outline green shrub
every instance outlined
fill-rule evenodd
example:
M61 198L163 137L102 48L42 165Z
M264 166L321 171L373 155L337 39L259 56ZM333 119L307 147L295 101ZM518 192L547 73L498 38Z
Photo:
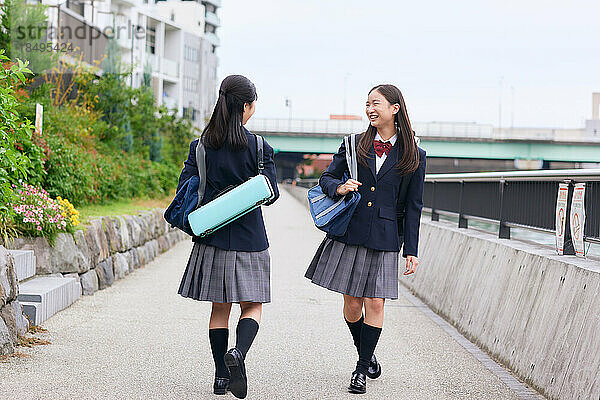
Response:
M0 213L10 213L6 206L11 197L11 183L16 183L21 179L27 179L28 171L32 169L32 164L27 155L23 153L19 147L27 148L31 140L31 135L33 128L29 121L21 118L17 110L18 104L15 94L15 88L26 80L24 74L30 72L20 60L14 65L4 54L4 50L0 49Z
M45 164L46 170L46 177L43 185L50 195L54 197L60 196L67 198L77 206L97 200L98 196L94 189L93 178L93 161L91 155L85 151L82 147L64 140L59 136L49 136L48 141L50 149L50 155Z

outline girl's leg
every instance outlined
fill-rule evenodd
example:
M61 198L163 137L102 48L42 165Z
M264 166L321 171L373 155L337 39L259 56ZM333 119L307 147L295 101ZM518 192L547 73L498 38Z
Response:
M209 338L214 361L216 370L215 376L222 378L229 378L229 374L223 358L228 348L228 337L229 335L228 324L231 307L231 303L212 303L212 310L209 323Z
M262 310L262 304L251 302L240 302L241 314L236 331L236 346L225 353L225 362L229 370L231 376L229 384L229 388L232 394L238 398L245 398L247 394L247 380L245 366L245 358L258 331Z
M246 302L240 302L241 314L236 331L236 347L242 354L244 358L251 346L258 331L262 313L262 303Z
M344 301L343 314L346 322L352 335L355 346L358 352L360 352L360 339L364 318L362 314L364 299L350 296L344 294Z
M360 342L359 359L356 370L365 374L367 371L376 346L380 336L382 329L384 313L384 305L385 299L377 298L364 298L365 316L360 338Z

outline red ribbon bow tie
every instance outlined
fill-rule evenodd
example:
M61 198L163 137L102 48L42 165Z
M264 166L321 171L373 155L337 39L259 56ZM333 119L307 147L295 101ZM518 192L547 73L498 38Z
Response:
M379 140L374 140L373 143L374 149L378 157L382 157L382 156L384 152L387 156L388 155L393 145L389 142L383 142Z

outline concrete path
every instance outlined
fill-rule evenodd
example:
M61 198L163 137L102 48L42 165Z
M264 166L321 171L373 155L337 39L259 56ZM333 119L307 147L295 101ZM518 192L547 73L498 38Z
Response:
M341 296L315 286L302 276L323 235L313 227L311 219L303 205L282 190L282 197L275 205L264 209L271 243L272 271L272 302L264 307L263 322L254 345L248 354L249 399L517 399L518 395L505 384L427 315L405 297L386 303L386 322L376 353L383 367L382 378L368 382L368 393L362 396L346 394L346 388L357 357L350 336L341 314ZM0 363L0 399L187 399L234 398L230 396L212 396L213 363L208 343L207 326L210 305L182 298L176 292L191 249L191 241L184 241L113 286L81 300L42 325L50 332L44 335L52 344L24 351L32 357ZM230 340L234 344L235 324L232 324ZM232 323L240 313L235 306Z

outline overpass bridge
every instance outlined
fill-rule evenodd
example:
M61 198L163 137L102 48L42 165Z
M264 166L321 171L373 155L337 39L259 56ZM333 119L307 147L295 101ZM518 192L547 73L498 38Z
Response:
M421 139L420 146L426 150L429 157L463 159L516 160L531 160L579 163L600 163L600 135L590 136L585 129L517 128L496 128L491 125L472 123L440 122L414 123L413 127L417 135ZM246 126L250 131L264 136L277 152L306 153L335 153L339 147L343 135L365 131L368 125L368 121L356 120L264 119L251 119Z

